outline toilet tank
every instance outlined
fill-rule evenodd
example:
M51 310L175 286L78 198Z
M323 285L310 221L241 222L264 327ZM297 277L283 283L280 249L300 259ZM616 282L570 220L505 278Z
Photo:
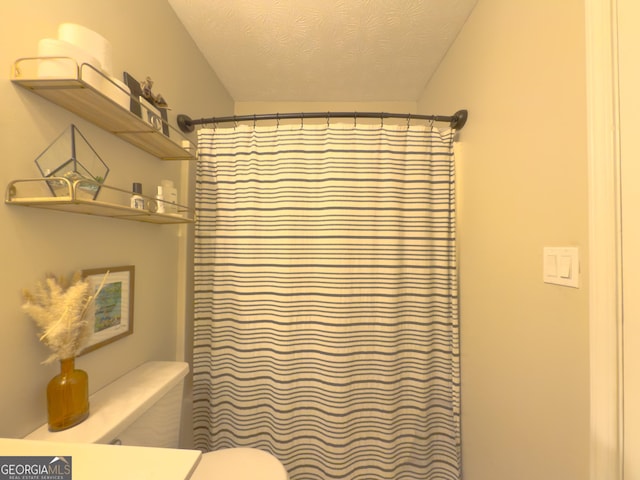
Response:
M50 432L46 424L29 434L25 439L81 443L120 443L128 445L174 448L178 448L184 379L188 371L188 364L184 362L169 362L155 361L146 363L129 372L90 396L90 414L87 420L74 427L58 432Z

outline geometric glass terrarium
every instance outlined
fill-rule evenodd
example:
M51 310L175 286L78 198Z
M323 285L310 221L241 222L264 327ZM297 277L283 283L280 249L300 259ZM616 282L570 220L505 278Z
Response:
M65 177L73 184L74 180L85 179L90 180L98 184L87 183L79 185L79 189L95 200L100 190L99 185L104 182L110 170L86 139L75 125L72 124L63 132L36 158L35 162L44 178L56 177ZM67 194L68 190L65 182L52 180L46 182L54 196Z

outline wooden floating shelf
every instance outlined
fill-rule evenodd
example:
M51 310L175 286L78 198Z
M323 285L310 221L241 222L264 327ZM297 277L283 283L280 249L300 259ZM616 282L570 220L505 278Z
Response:
M110 78L89 64L78 65L73 59L61 57L32 57L17 59L13 64L11 81L16 84L72 112L145 151L163 160L195 160L196 146L170 124L163 122L163 126L168 128L169 136L158 130L102 92L93 85L99 83L106 86L109 91L127 95L132 101L140 102ZM37 75L39 62L54 59L71 62L75 67L75 75L61 77L41 77ZM188 148L183 148L183 142L188 142ZM68 71L73 72L73 66Z
M142 196L150 209L140 209L132 208L125 203L133 193L128 191L87 180L77 180L72 182L62 177L53 177L49 178L25 179L11 181L7 187L5 198L5 204L48 209L83 214L158 224L173 224L194 223L195 211L183 205L176 205L177 213L173 214L154 212L159 201L151 197ZM107 202L94 199L95 193L99 189L98 195L111 198L114 202ZM164 202L167 209L169 202Z

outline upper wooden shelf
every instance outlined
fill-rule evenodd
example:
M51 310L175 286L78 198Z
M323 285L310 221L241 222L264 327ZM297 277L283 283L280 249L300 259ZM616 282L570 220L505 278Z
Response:
M32 57L15 60L12 70L11 81L74 113L143 150L163 160L195 160L195 145L169 124L163 122L169 131L169 136L158 130L93 86L98 81L107 86L110 91L128 95L134 101L138 101L111 79L89 64L78 64L72 59L59 58L76 64L75 75L48 77L38 77L38 66L40 62L51 59L51 57ZM188 149L182 147L183 141L188 142ZM71 67L68 72L74 72Z

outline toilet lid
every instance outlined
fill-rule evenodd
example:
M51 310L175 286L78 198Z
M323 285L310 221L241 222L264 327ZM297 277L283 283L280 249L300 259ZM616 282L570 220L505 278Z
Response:
M206 453L202 456L190 480L287 480L288 476L285 469L278 459L266 452L253 448L229 448Z

